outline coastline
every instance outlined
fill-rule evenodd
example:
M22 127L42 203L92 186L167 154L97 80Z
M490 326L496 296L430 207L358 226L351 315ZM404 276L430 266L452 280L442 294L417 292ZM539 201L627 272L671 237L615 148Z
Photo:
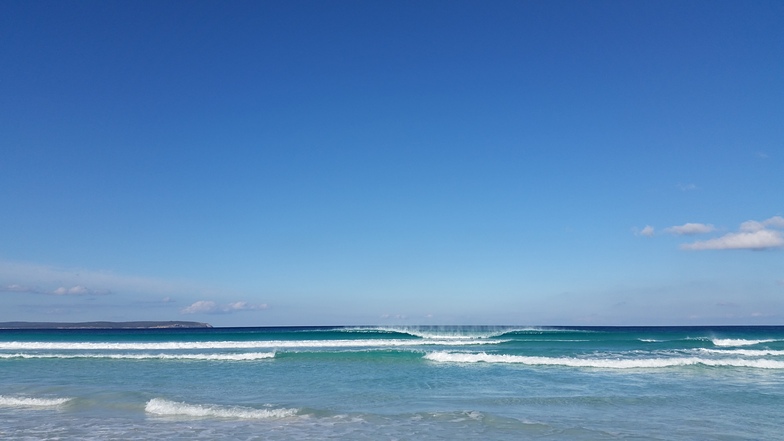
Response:
M9 330L34 329L162 329L195 328L213 328L209 323L185 321L130 321L124 322L97 321L93 322L0 322L0 329Z

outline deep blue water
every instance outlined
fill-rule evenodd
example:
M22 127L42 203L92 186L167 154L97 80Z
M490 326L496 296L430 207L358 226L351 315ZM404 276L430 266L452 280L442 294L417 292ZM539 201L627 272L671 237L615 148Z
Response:
M378 440L480 439L489 440L771 440L782 439L781 416L784 412L784 327L612 327L570 328L483 327L312 327L304 328L224 328L185 330L52 330L0 331L0 439L234 439L301 440L305 439Z

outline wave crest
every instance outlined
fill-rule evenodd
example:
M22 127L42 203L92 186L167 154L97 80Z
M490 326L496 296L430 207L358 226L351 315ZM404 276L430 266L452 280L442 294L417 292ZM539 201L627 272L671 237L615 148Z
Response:
M402 334L426 340L456 340L467 341L497 338L509 334L520 332L546 332L552 330L543 328L525 327L485 326L399 326L385 327L382 326L378 327L366 327L346 328L339 330L345 332L370 333L375 332L389 334Z
M36 398L28 397L6 396L0 395L0 406L7 407L20 407L37 408L56 407L62 405L71 400L70 398Z
M433 352L425 355L425 359L437 362L468 363L510 363L537 366L556 366L590 368L623 369L660 368L697 365L703 365L717 367L742 367L766 369L784 369L784 361L780 361L764 359L751 359L729 358L716 359L695 357L672 357L629 359L610 358L602 359L590 359L563 357L548 357L522 356L501 354L440 352Z
M162 398L154 398L146 403L145 410L148 413L161 416L174 416L203 417L242 419L262 419L291 417L297 414L298 410L282 408L274 409L260 409L236 406L203 405L186 403L167 400Z
M724 347L729 346L749 346L758 344L767 343L778 341L773 339L757 340L735 339L711 339L712 343L716 346Z

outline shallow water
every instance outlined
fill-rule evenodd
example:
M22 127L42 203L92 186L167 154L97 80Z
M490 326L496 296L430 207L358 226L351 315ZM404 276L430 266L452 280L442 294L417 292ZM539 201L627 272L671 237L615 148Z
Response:
M357 440L431 439L696 440L772 440L781 438L780 414L784 406L784 327L604 328L423 327L391 329L365 328L267 328L123 331L0 331L0 439L254 439L277 440L328 439Z

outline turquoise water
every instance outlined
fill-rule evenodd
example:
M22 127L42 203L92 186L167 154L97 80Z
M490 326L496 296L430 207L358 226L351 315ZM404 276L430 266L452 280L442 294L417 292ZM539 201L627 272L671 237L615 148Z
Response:
M189 330L53 331L0 331L0 440L108 439L411 440L488 440L782 440L782 416L784 409L784 327L552 328L496 327L417 327L389 329L373 327L325 328L224 328Z

